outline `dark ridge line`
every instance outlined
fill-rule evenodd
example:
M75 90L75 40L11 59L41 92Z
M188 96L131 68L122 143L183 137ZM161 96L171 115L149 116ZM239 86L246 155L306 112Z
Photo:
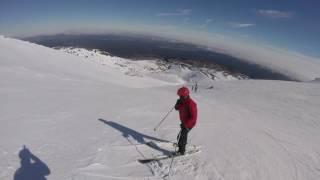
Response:
M88 49L98 49L109 53L114 56L136 60L137 59L148 59L177 60L200 66L208 66L217 67L233 74L242 74L252 79L278 80L291 81L298 81L298 80L290 77L257 64L253 64L226 54L219 53L207 50L203 47L189 43L173 42L166 39L163 39L146 36L122 35L109 34L101 35L76 35L56 34L58 35L43 36L39 36L24 38L22 39L25 40L52 48L57 46L64 47L76 47Z

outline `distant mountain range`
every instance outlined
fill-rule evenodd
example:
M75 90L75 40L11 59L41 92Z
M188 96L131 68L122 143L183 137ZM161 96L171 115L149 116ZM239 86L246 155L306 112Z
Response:
M196 64L192 64L179 60L163 60L159 59L151 60L137 60L133 61L128 59L112 56L107 52L102 51L97 49L87 50L89 49L70 47L55 47L55 49L77 56L83 57L92 62L102 65L107 66L122 72L126 75L132 76L136 76L140 77L149 76L156 79L169 81L173 81L176 79L181 79L189 84L193 84L197 82L205 81L208 82L226 80L235 80L248 79L248 77L241 74L232 73L232 74L222 69L213 66L201 67ZM208 83L204 86L210 87L212 83Z
M40 36L25 38L23 39L25 40L49 47L72 47L90 49L88 50L97 49L103 52L108 52L109 55L135 60L147 59L152 60L156 59L172 63L182 63L189 67L206 68L222 71L228 74L232 74L236 77L258 79L285 80L294 80L284 75L265 68L255 64L251 64L247 62L225 54L210 51L204 47L192 44L188 44L176 41L154 37L131 35L117 35L113 34L103 35L73 35L57 34L59 35L45 36ZM210 73L206 72L207 75L211 76Z

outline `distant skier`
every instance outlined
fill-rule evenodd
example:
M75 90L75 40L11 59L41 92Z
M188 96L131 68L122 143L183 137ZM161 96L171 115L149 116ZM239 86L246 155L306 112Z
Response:
M177 153L183 155L185 154L185 148L187 143L187 139L188 133L195 125L197 120L197 104L191 99L189 95L189 91L187 87L183 87L179 89L178 88L177 94L180 98L177 101L175 105L175 109L180 112L179 113L181 123L180 125L181 129L180 132L178 136L178 145L179 149Z
M196 82L194 89L194 92L197 92L198 87L198 83Z

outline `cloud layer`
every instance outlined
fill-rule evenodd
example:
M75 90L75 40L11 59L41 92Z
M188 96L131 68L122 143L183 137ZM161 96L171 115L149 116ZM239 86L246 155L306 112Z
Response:
M155 16L163 17L174 16L187 16L191 14L192 12L192 10L190 9L179 9L174 12L167 12L159 13Z
M257 24L249 23L238 23L232 22L227 24L233 28L245 28L254 26Z
M207 18L204 23L200 25L200 28L206 28L208 25L212 23L212 19L211 18Z
M238 58L249 63L256 64L269 69L275 72L280 73L297 80L304 81L309 81L313 80L317 77L320 77L320 59L301 54L291 51L279 48L256 43L247 39L246 40L233 38L223 35L214 33L210 33L195 31L185 31L181 29L178 31L172 32L158 32L157 35L164 37L168 39L175 39L179 41L187 43L191 43L206 47L211 50L215 52L219 52L225 54Z
M291 18L293 15L293 13L289 12L276 10L270 9L260 9L256 11L256 14L262 16L272 18Z

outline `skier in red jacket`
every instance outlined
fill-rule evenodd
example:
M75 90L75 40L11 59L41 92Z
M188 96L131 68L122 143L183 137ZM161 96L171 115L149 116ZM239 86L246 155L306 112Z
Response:
M195 125L197 120L197 104L191 99L189 95L189 91L187 87L183 87L178 89L177 94L180 98L177 101L175 105L175 109L180 112L179 113L181 123L180 125L181 129L179 134L178 137L178 146L179 148L178 153L182 155L185 153L185 148L187 143L187 139L188 133Z

